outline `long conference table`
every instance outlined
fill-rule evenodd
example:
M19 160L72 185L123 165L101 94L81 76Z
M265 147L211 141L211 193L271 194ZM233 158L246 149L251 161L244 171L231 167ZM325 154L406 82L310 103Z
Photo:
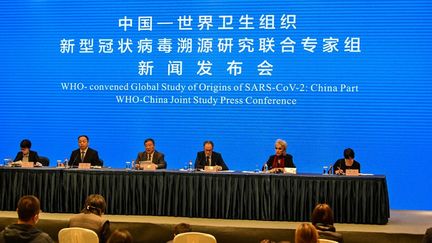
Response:
M44 212L61 213L79 213L88 194L102 194L107 202L106 214L169 216L280 221L310 221L311 212L317 203L327 203L333 208L335 221L341 223L386 224L390 215L386 177L378 175L354 176L321 175L313 174L299 174L295 175L233 172L221 172L215 173L162 170L154 171L145 171L110 169L93 169L89 170L53 168L20 168L0 167L0 210L5 211L15 210L18 199L24 195L36 195L41 201L41 207Z

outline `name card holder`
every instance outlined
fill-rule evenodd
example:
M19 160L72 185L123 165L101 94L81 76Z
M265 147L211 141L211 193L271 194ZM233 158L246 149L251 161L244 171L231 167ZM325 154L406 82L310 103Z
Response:
M141 163L140 166L141 169L144 170L149 171L153 171L157 169L156 166L156 164L152 163Z
M21 165L21 167L26 168L33 168L34 167L34 163L32 162L22 162Z
M347 176L359 176L359 170L357 169L346 169L345 174Z
M297 174L296 169L297 168L285 167L283 173L288 174Z
M205 172L217 172L218 171L218 167L216 166L205 166L204 169Z
M79 163L78 166L78 168L83 169L90 169L91 167L91 163Z

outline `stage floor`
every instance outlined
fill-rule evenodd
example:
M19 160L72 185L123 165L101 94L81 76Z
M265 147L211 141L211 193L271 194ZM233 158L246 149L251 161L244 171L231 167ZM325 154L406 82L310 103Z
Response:
M183 222L198 226L217 227L243 228L290 229L294 229L298 226L299 222L271 221L237 220L211 219L201 218L172 217L156 216L140 216L118 215L105 215L111 222L148 223L163 225L174 225ZM391 210L388 224L384 225L347 224L334 224L338 231L345 232L367 232L396 234L394 233L408 234L423 235L428 227L432 227L432 211ZM42 213L40 219L55 220L68 220L72 214ZM17 218L16 212L12 211L0 211L0 217L5 218Z

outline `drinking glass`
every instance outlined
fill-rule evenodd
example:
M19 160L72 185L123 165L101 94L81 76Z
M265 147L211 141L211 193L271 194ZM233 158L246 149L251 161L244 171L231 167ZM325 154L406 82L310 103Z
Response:
M131 168L131 162L130 161L126 161L125 164L125 166L126 170L130 170Z

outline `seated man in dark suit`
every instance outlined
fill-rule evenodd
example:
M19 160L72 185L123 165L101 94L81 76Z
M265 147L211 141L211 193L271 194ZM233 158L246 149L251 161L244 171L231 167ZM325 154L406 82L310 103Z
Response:
M69 166L76 167L78 167L79 162L80 163L90 163L92 167L93 166L102 166L102 164L99 158L98 153L97 151L88 147L89 143L89 139L88 136L84 135L79 135L78 140L79 149L72 151L69 162Z
M205 166L217 166L218 171L219 170L228 170L228 168L225 163L223 159L221 154L217 152L214 152L213 149L214 145L212 141L205 141L203 145L204 145L204 151L197 152L197 156L195 162L195 168L198 169L204 169Z
M32 145L30 140L26 139L23 139L20 144L21 150L22 151L18 152L14 160L14 162L16 161L29 162L33 162L35 163L39 161L39 157L37 152L36 151L32 151L30 150L31 146Z
M137 168L140 168L140 161L151 161L155 169L165 169L167 165L166 161L164 159L164 154L155 150L155 143L153 139L149 138L144 141L145 151L143 152L139 152L136 160L136 164Z

